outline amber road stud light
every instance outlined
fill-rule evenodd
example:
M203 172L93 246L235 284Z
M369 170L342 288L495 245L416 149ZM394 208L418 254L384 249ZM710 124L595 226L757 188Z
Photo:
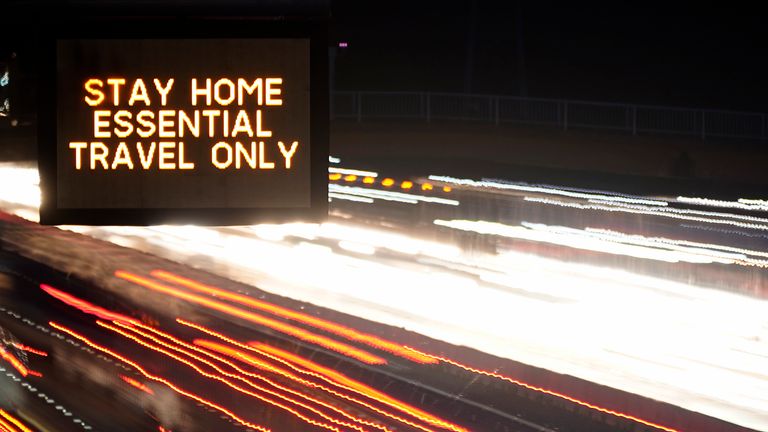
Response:
M259 23L260 37L244 37L239 33L226 38L174 37L58 37L50 46L51 57L53 108L41 113L40 165L43 196L42 223L113 224L139 225L164 223L247 224L262 221L316 220L327 213L327 72L324 39L317 37L316 30L297 23ZM190 28L210 29L204 25L179 28L180 35Z

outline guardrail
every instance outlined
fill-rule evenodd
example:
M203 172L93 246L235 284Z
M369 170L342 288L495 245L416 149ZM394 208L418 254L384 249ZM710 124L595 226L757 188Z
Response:
M489 123L498 125L508 123L535 124L555 127L565 130L572 128L589 128L625 131L635 135L641 133L678 134L697 136L704 140L711 137L765 140L768 136L767 114L759 113L595 102L502 96L448 93L408 92L337 91L332 94L332 118L352 119L358 122L377 119L409 119L429 122L440 120Z

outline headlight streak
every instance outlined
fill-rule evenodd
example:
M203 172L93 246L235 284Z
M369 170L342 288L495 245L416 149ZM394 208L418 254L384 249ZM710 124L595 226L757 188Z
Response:
M436 363L433 359L427 356L422 356L395 343L370 334L367 334L339 324L286 308L264 301L208 285L162 270L155 270L150 273L153 277L182 286L195 291L204 293L217 298L226 299L245 306L267 312L277 316L305 324L372 347L421 364Z
M679 226L683 228L696 230L700 230L730 235L737 235L745 237L754 238L761 238L768 239L768 234L760 233L750 233L743 230L729 229L700 225L694 225L685 223L681 223Z
M731 258L735 259L737 264L752 265L763 267L768 266L768 261L762 260L754 260L745 256L748 255L764 257L768 257L768 252L759 251L716 244L672 239L660 237L647 237L640 235L630 235L611 230L586 227L585 231L591 233L603 235L607 238L615 237L619 241L639 242L639 244L662 245L669 247L676 246L684 246L678 250L691 250L685 247L695 248L703 253L727 259Z
M529 197L523 199L528 202L534 202L544 204L555 205L568 208L573 208L589 210L598 210L612 212L623 212L627 213L666 217L670 218L717 224L722 224L757 230L768 230L768 226L745 223L722 219L712 219L685 215L674 213L665 213L648 210L644 208L638 208L620 207L613 205L582 204L549 199L545 199Z
M180 290L172 288L128 272L119 270L115 272L115 276L143 287L159 292L236 317L261 325L311 343L322 346L368 364L386 364L386 360L365 351L320 335L315 334L294 326L216 301Z
M518 226L486 221L458 220L434 220L435 225L483 234L554 244L583 250L655 260L673 263L682 261L692 263L704 264L713 263L749 265L763 267L767 265L766 261L752 260L741 254L721 252L701 248L687 247L635 237L604 234L560 226L551 226L524 222Z
M410 348L415 351L451 365L474 373L499 379L523 387L527 389L557 397L590 409L626 419L657 429L667 432L681 432L681 431L650 422L643 419L588 403L561 393L528 384L524 382L493 372L486 371L462 364L454 360L429 354Z
M246 344L237 341L212 330L201 325L177 318L178 323L195 329L203 333L221 340L242 349L253 352L281 363L291 369L300 373L320 379L335 386L361 395L376 400L378 396L386 396L377 401L388 405L423 421L458 432L467 432L463 428L445 421L387 396L365 385L345 377L338 382L332 378L319 373L297 367L284 359ZM214 345L209 342L196 340L195 343L213 349ZM259 367L257 363L248 361L248 363ZM335 374L335 379L339 379L340 374ZM234 356L243 358L241 354Z
M545 184L531 184L524 182L516 182L493 178L483 178L482 181L489 181L504 184L528 186L556 190L562 190L566 191L609 196L626 198L632 200L647 200L655 197L652 197L628 194L619 192L600 189L582 188L569 186ZM668 199L661 197L656 197L655 201L669 203Z
M374 189L368 189L352 186L347 186L331 184L329 186L329 193L333 192L348 195L364 197L373 199L410 204L418 204L418 200L413 198L397 196L391 194L399 194L396 192L382 191Z
M343 168L339 167L329 167L328 170L329 173L339 174L346 175L350 175L358 177L371 177L375 178L378 177L378 173L370 171Z
M643 204L663 207L668 205L667 201L651 200L643 198L628 198L623 196L609 195L605 195L570 191L562 189L546 187L503 183L493 181L464 179L445 176L430 175L428 178L433 181L477 188L520 191L564 196L572 198L589 199L600 199L605 201L631 203L636 204Z
M341 432L341 429L326 423L319 422L284 404L261 394L248 390L233 383L228 379L218 375L204 371L201 367L191 361L162 348L147 342L128 332L98 320L97 324L123 336L146 348L171 358L189 367L205 378L215 380L240 393L255 398L289 413L309 424L336 432ZM362 427L335 419L314 408L276 392L257 385L243 377L225 372L210 362L200 357L185 351L186 355L206 365L222 375L237 379L262 392L278 398L298 407L308 411L330 422L362 432L366 431Z
M759 223L768 223L768 219L745 215L729 213L699 210L687 209L681 209L670 207L664 207L660 208L634 205L622 203L614 203L601 200L588 200L589 203L612 205L619 207L646 210L653 212L665 212L681 214L688 214L702 216L709 216L743 220L744 221Z
M683 203L690 204L713 207L730 208L734 208L746 210L768 211L768 201L759 199L747 199L741 198L736 201L726 201L707 198L678 196L676 200Z
M329 198L334 199L339 199L356 202L364 203L371 204L375 201L371 198L363 197L352 195L345 194L341 193L329 192L328 194Z
M745 255L768 257L768 252L763 252L720 245L662 238L656 237L650 238L639 235L629 235L614 231L589 228L583 230L564 227L554 227L541 224L535 224L524 222L521 225L527 228L544 231L567 236L585 237L607 242L634 245L640 247L648 248L649 254L656 250L661 252L672 251L679 261L695 263L710 263L733 264L766 268L768 265L768 261L750 258Z
M190 392L184 390L167 380L161 377L153 375L148 372L137 363L111 350L92 341L86 337L70 329L51 321L48 325L84 343L94 349L110 356L134 368L148 379L161 383L178 393L188 398L212 408L231 418L242 425L262 432L270 432L270 429L247 421L238 416L231 411L219 405L205 399Z
M370 198L414 204L421 202L457 206L461 203L456 200L436 197L419 195L385 190L366 188L355 186L350 186L335 184L329 184L329 191L351 195L365 196Z

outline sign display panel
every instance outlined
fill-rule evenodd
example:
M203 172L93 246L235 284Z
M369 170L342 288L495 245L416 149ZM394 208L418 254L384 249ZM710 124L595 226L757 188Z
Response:
M100 38L60 37L55 40L55 106L48 127L53 126L53 133L41 132L41 173L43 177L42 223L145 224L166 223L243 224L266 220L314 219L326 213L327 121L327 87L317 85L328 79L316 64L310 34L286 37L158 38Z

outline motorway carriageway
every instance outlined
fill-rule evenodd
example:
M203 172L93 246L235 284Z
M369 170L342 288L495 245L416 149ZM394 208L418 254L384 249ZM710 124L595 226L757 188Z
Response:
M765 202L753 197L738 201L709 201L688 197L628 197L621 194L550 187L535 187L443 177L405 180L385 179L376 173L336 167L330 173L333 218L321 225L298 224L214 229L191 226L64 228L194 266L264 290L435 338L659 400L758 430L768 429L768 303L759 296L728 292L723 287L691 284L660 274L637 273L614 263L652 263L664 270L683 268L726 274L741 285L765 290L766 234ZM1 190L4 210L35 220L36 172L22 167L6 166L2 175L18 187ZM530 244L589 257L588 263L529 253ZM468 249L465 234L493 242L494 248ZM419 227L408 229L401 217L418 213ZM506 208L524 209L513 215L498 210ZM495 207L485 206L489 195ZM375 219L375 212L390 216Z

